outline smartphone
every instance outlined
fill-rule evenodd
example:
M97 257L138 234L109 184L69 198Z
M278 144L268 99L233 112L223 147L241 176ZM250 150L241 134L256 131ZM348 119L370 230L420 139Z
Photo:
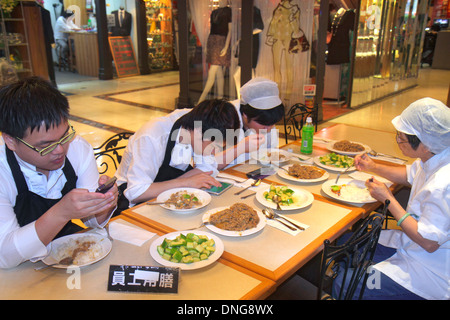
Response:
M218 187L214 186L209 189L206 189L205 191L211 194L216 195L220 195L228 189L232 187L232 184L224 182L221 182L222 186L220 187Z
M99 186L95 192L105 193L111 188L112 188L117 179L116 177L112 177L105 183Z
M246 172L246 176L249 178L257 180L258 179L263 179L275 173L273 169L267 168L260 168L247 173Z

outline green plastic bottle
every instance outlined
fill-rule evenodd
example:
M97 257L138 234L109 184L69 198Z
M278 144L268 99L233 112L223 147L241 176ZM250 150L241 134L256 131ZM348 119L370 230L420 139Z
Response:
M301 153L306 154L311 154L313 149L313 144L314 126L312 122L312 118L311 117L307 117L306 123L303 127L302 129L302 133L301 150L300 148Z

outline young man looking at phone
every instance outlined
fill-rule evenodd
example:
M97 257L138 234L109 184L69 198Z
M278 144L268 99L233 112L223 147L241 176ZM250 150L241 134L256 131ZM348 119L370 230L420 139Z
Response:
M27 260L37 260L48 254L47 245L55 238L73 233L81 229L70 221L74 219L81 219L87 227L104 227L116 206L118 193L116 184L104 194L94 191L108 180L107 176L99 177L92 147L82 138L78 136L69 121L69 106L66 98L48 82L36 77L32 77L0 88L0 130L2 134L0 141L0 268L11 268Z

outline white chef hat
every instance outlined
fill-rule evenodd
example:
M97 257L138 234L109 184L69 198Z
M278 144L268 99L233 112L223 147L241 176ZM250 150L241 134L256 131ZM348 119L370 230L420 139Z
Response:
M277 84L274 82L265 78L257 77L247 82L240 90L241 100L241 104L248 104L253 107L257 109L263 110L267 110L276 107L283 103L279 97L279 90Z
M450 108L438 100L430 98L424 98L416 101L411 104L402 112L400 116L395 117L392 121L394 127L399 131L411 135L416 135L429 150L435 154L437 154L443 151L450 146Z

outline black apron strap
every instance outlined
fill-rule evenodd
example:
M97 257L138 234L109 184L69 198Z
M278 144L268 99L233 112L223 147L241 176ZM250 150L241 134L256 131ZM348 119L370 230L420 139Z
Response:
M15 181L18 192L14 209L18 223L22 227L38 219L61 199L48 199L40 196L30 191L29 190L24 176L13 152L5 145L6 149L6 154L8 163L12 172L13 177ZM68 158L66 156L63 172L67 180L62 192L63 196L76 187L77 177L75 172ZM69 221L62 229L55 238L63 236L77 232L84 229Z
M177 178L193 168L190 164L185 171L170 166L171 157L172 155L172 151L175 145L176 141L171 139L172 135L174 131L181 128L181 117L173 125L169 135L168 142L166 147L164 159L162 164L158 171L158 173L155 178L153 182L159 182L171 180Z

